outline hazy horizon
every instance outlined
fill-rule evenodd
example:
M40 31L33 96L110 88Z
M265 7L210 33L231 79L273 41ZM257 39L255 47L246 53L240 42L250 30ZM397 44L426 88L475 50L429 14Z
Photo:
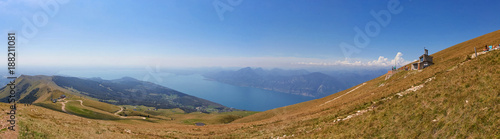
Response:
M186 0L178 1L174 0L155 2L140 2L122 1L118 3L110 1L85 1L63 0L38 1L26 0L0 0L1 17L0 30L17 32L19 40L17 51L18 67L69 67L82 69L89 68L142 68L158 66L164 68L214 68L253 67L295 69L322 68L341 69L352 69L389 68L394 65L400 66L417 59L422 53L425 46L431 54L456 44L498 29L500 25L500 19L494 18L497 12L492 8L485 8L498 1L462 1L458 4L454 1L443 1L433 2L417 0L401 0L360 2L348 1L318 1L313 3L306 1L236 1L232 3L217 0L193 1ZM7 43L3 38L0 43Z

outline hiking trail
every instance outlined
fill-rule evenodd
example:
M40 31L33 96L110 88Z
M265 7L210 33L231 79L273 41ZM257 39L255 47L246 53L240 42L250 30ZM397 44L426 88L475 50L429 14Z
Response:
M351 90L348 92L339 96L324 103L318 106L322 106L328 103L330 103L330 102L335 100L339 98L352 92L356 90L360 87L364 86L366 83L363 83L363 84L357 87L352 90Z

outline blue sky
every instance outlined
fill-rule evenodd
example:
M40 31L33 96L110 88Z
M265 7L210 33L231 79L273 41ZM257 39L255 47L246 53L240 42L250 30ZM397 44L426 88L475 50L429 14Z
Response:
M42 0L42 3L52 3L47 13L40 1L32 0L0 0L0 31L6 34L10 31L15 31L20 38L26 38L18 46L18 65L37 67L58 66L81 67L141 67L150 66L175 67L234 67L301 68L314 66L321 67L387 67L396 61L401 64L414 60L423 53L423 46L433 53L462 42L500 29L500 21L498 17L500 1L490 0L475 1L469 0L447 0L443 1L421 0L383 0L373 1L351 0L239 0L155 0L147 1L131 0L113 1L91 0ZM399 3L400 13L392 14L388 26L380 26L378 33L372 37L366 46L347 58L340 46L342 42L353 44L356 34L354 27L364 30L366 25L373 21L381 25L369 12L388 11L388 4ZM23 19L34 24L37 31L25 31L26 23ZM216 11L215 2L228 11L221 14ZM6 39L1 39L1 43L6 44ZM38 21L34 21L33 17L37 17Z

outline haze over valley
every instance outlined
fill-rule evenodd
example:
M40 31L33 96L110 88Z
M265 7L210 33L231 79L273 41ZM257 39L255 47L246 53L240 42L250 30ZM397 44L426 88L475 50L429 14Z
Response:
M6 57L0 61L4 66L0 73L0 138L36 139L41 138L114 138L118 139L139 138L318 138L500 138L500 71L500 20L497 7L500 1L455 1L399 0L368 1L332 0L303 1L299 0L165 0L161 1L41 0L0 0L0 43Z

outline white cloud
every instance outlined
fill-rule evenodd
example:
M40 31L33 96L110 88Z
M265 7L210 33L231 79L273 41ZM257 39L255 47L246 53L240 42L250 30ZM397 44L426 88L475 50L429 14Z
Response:
M402 56L404 55L400 52L398 52L395 57L394 59L390 60L389 59L382 56L378 56L380 57L376 60L364 62L360 60L352 60L348 59L342 60L338 60L334 62L323 62L319 61L313 62L312 61L306 62L300 62L294 63L300 65L320 66L371 66L384 67L393 66L396 64L398 67L409 63L412 61L406 61Z
M62 66L77 67L81 66L86 67L112 67L116 66L133 67L138 67L154 65L159 65L163 67L244 67L253 67L276 68L296 68L319 67L361 67L388 67L393 66L396 61L398 67L411 62L402 58L403 54L399 52L393 59L389 59L382 56L375 60L351 60L353 59L338 60L311 58L289 57L204 57L182 56L174 56L170 57L166 56L138 56L134 57L108 56L94 56L73 54L47 55L39 55L35 54L31 55L22 55L20 63L21 65L32 66Z

